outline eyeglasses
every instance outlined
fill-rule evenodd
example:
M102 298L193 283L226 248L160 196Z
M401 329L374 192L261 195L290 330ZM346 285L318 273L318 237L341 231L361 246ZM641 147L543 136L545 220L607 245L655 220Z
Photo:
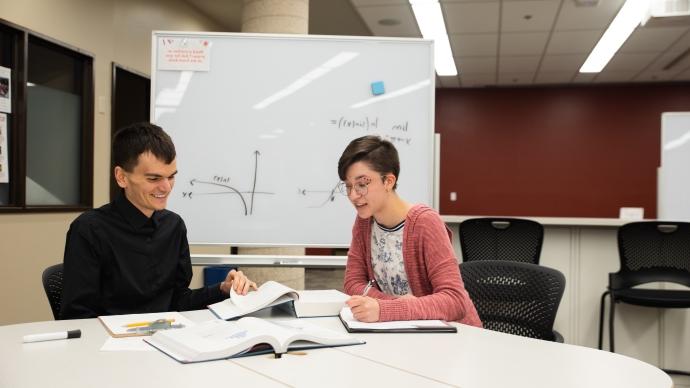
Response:
M355 193L362 196L367 195L368 191L368 185L372 182L371 178L365 176L358 179L355 183L351 185L341 181L338 185L338 190L342 195L349 196L354 188ZM385 180L385 175L380 176Z

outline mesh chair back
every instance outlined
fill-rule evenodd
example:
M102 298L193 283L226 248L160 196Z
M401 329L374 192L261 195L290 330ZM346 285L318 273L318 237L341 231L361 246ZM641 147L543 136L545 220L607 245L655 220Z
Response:
M460 242L464 262L480 260L502 260L522 262L537 264L539 263L543 240L543 227L540 223L531 220L511 218L476 218L463 221L459 227Z
M63 277L63 263L49 266L43 271L42 278L42 283L52 311L55 320L59 319L61 304Z
M486 329L551 341L556 339L553 326L565 285L565 276L557 270L533 264L504 261L474 261L460 264L460 268L465 287L471 298Z
M611 288L631 287L643 283L662 281L673 282L690 286L690 223L684 222L633 222L621 226L618 231L618 244L621 269L612 279Z

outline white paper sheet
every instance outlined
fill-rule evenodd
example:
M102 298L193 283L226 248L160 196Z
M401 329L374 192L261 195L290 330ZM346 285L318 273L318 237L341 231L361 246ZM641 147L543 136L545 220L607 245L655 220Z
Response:
M130 337L116 338L110 337L104 343L100 350L103 351L153 351L156 349L143 341L143 337Z

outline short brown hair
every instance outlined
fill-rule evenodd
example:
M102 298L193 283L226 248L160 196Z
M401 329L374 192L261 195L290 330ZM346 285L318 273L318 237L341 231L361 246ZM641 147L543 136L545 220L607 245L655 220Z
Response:
M392 189L397 188L397 182L400 170L400 164L397 150L392 143L378 136L369 135L352 140L343 152L338 162L338 173L341 180L345 181L347 171L350 166L358 162L364 162L372 169L382 174L392 174L396 177L396 182Z
M163 131L162 127L146 122L141 122L124 127L117 131L113 138L112 151L112 158L114 166L118 166L130 172L136 167L139 155L149 152L153 154L156 158L168 164L172 163L176 156L175 147L169 135Z

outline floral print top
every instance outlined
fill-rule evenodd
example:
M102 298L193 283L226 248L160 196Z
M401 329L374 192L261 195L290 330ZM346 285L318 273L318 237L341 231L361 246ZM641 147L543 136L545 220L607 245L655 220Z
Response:
M403 241L404 219L401 223L391 228L387 228L373 221L371 239L372 267L379 289L385 293L400 296L410 293L409 285L403 258Z

